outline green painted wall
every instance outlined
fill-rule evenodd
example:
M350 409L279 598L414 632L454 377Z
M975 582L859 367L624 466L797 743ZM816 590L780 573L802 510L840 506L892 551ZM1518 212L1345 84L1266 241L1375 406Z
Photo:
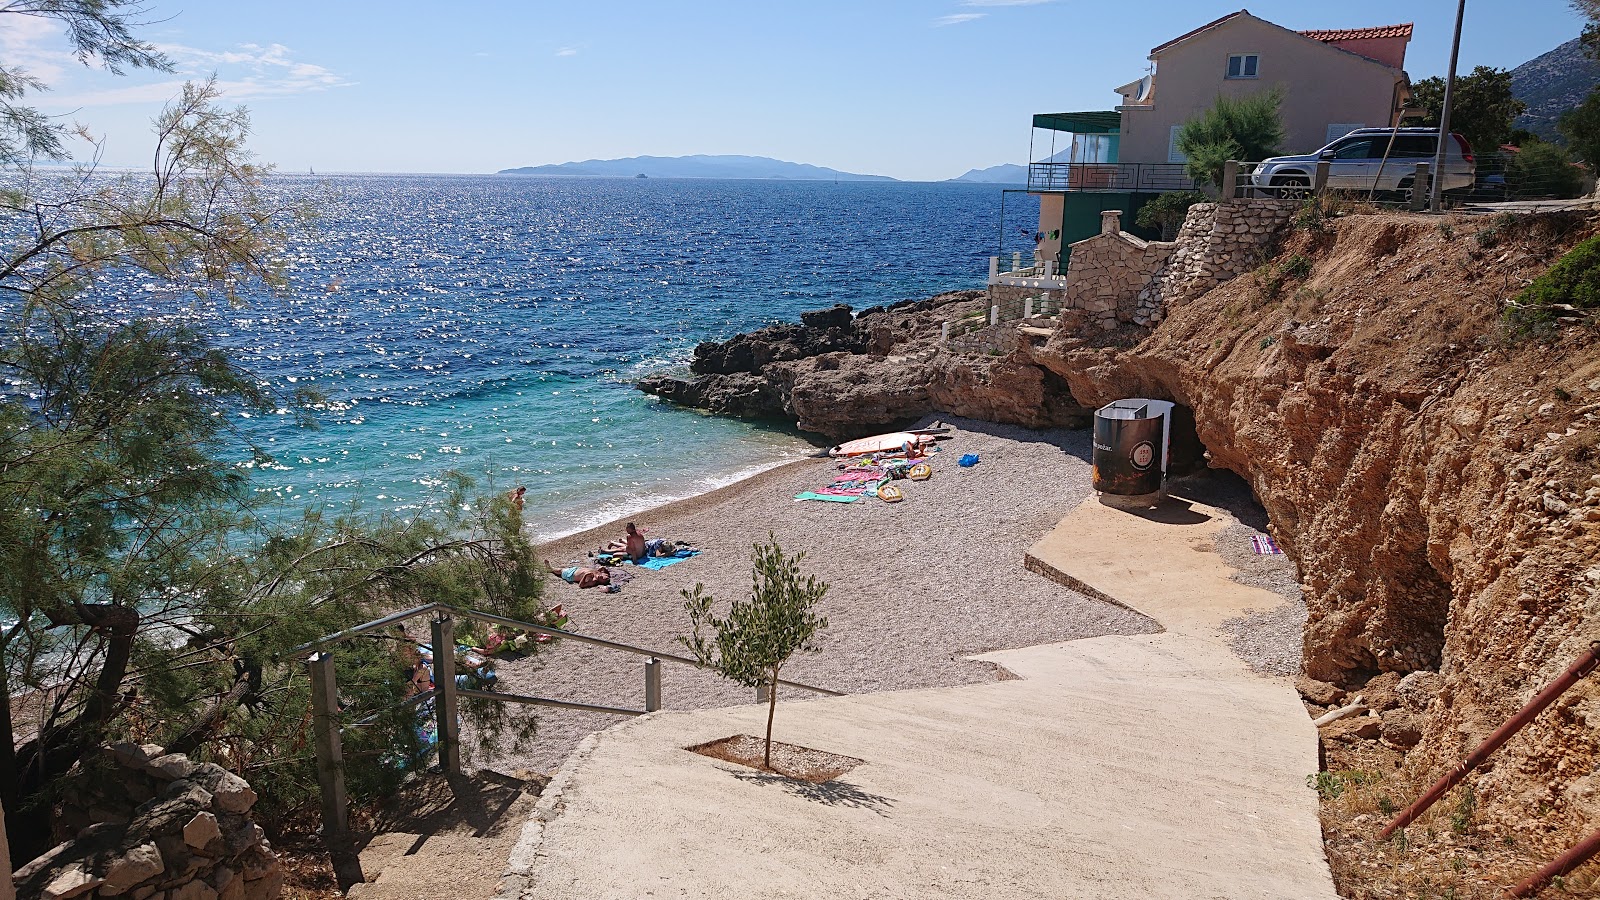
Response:
M1134 221L1136 210L1156 195L1152 193L1068 192L1064 198L1062 221L1058 226L1062 233L1063 256L1062 265L1066 265L1071 243L1089 238L1099 233L1101 211L1114 209L1122 212L1121 225L1123 230L1149 240L1159 239L1160 233L1138 227Z

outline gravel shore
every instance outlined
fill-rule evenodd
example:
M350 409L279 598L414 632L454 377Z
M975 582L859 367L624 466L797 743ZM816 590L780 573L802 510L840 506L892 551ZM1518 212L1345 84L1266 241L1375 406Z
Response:
M819 653L798 655L784 673L788 679L852 693L982 683L1007 676L992 666L964 658L971 654L1102 635L1151 633L1156 624L1127 609L1088 598L1022 569L1024 551L1090 492L1090 434L1086 431L1041 431L945 417L954 430L933 459L934 477L926 482L901 482L906 501L891 505L870 497L851 504L793 501L794 494L827 485L836 470L833 460L808 460L781 467L734 485L633 517L650 535L690 541L705 552L662 571L636 571L618 593L579 589L551 578L546 602L563 604L578 632L682 655L677 637L688 629L679 591L699 583L723 601L749 592L750 544L772 532L787 552L805 551L804 570L831 584L821 610L831 620ZM502 691L638 709L642 704L643 661L636 656L567 642L544 650L533 660L501 662L499 670ZM613 716L539 708L537 741L520 752L505 747L475 762L504 771L553 771L586 734L617 721ZM663 663L663 696L668 710L753 702L752 692L687 666ZM541 550L558 567L580 563L588 551L623 532L620 522L554 541ZM980 454L979 465L962 469L956 462L965 453ZM785 688L784 699L800 699L805 693Z

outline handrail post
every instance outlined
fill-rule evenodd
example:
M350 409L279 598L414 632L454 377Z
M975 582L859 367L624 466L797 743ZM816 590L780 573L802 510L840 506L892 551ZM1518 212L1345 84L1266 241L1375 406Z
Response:
M1315 169L1312 186L1312 191L1314 195L1319 195L1325 190L1328 178L1331 171L1331 163L1327 160L1319 160Z
M352 852L348 830L348 810L340 730L336 718L339 706L333 656L324 649L307 659L311 691L312 719L317 775L320 787L324 842L328 847L341 891L363 881L358 857Z
M997 280L999 273L999 256L989 256L989 268L988 281L992 284Z
M661 661L655 657L649 657L644 664L645 700L645 712L653 712L661 709Z
M437 693L435 709L439 765L446 775L459 775L461 771L459 747L459 729L457 713L455 641L452 618L442 615L432 623L432 637L434 661L434 682Z
M1235 160L1227 160L1224 164L1221 189L1222 198L1224 202L1230 202L1238 196L1239 186L1238 182L1239 174L1239 162Z
M1021 269L1021 251L1014 251L1012 257L1012 271L1015 272Z
M989 324L994 325L998 324L1000 307L997 305L990 307Z

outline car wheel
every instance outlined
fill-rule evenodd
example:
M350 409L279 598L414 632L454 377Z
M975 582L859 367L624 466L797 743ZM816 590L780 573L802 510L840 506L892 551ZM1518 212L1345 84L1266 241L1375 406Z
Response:
M1414 191L1414 177L1407 177L1398 182L1396 194L1398 202L1408 207L1411 205Z
M1280 198L1297 199L1310 196L1310 181L1303 176L1282 176L1272 178L1271 185L1276 189L1275 194Z

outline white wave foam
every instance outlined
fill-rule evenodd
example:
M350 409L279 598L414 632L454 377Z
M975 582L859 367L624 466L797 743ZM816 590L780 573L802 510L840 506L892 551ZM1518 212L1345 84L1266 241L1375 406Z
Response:
M594 506L569 512L559 517L567 521L560 524L546 522L546 529L533 532L531 539L536 543L547 543L618 520L639 515L677 501L701 495L751 478L778 467L807 458L811 455L797 450L732 472L698 478L683 486L681 491L669 488L625 497L610 498Z

